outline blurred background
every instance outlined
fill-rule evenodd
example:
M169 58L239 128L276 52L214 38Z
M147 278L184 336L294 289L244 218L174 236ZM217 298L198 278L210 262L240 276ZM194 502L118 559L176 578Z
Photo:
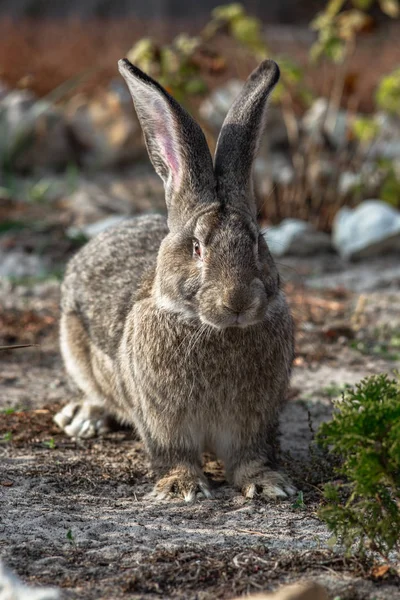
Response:
M43 321L35 328L36 311L25 317L18 307L28 295L41 311L48 298L58 298L58 287L68 258L92 236L126 216L152 211L165 212L163 186L149 162L129 93L117 70L117 59L125 56L161 82L201 123L212 150L226 112L252 69L265 57L273 57L280 65L282 76L271 101L266 131L254 171L259 217L273 253L287 265L304 255L307 261L295 267L296 277L325 277L320 286L343 287L343 281L327 277L346 268L349 261L399 252L400 244L400 16L398 0L269 0L219 5L218 0L195 2L180 0L73 0L53 2L42 0L0 0L0 286L2 343L38 342ZM400 274L390 262L391 273L377 262L376 277L386 273L385 286L400 281ZM56 307L47 316L52 327L58 318Z

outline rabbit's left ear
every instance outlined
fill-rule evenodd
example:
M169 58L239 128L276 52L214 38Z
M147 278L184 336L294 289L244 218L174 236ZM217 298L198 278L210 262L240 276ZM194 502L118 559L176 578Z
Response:
M280 72L277 64L271 60L265 60L255 69L246 82L241 92L229 110L224 122L218 139L214 162L214 169L219 188L226 202L243 207L243 202L246 202L247 207L255 216L256 208L253 196L252 173L253 164L264 129L268 96L278 81Z
M204 202L215 201L215 182L212 161L205 137L200 127L175 99L158 83L132 64L126 58L118 62L119 69L129 88L144 135L149 155L156 171L162 179L165 187L169 226L179 226L187 217L192 215L197 204Z

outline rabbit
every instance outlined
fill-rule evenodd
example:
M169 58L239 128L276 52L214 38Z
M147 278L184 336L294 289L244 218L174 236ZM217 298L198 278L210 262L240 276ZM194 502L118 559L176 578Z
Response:
M223 461L227 480L247 497L284 498L296 492L286 475L277 470L278 418L285 401L294 353L293 323L276 266L258 226L252 179L252 167L264 127L267 99L279 78L279 67L271 60L265 60L253 71L227 115L219 136L213 163L204 134L198 124L163 87L124 58L118 67L130 90L152 164L164 183L168 219L153 214L129 219L103 232L89 242L70 260L62 286L60 342L66 370L82 394L82 399L66 406L54 419L70 437L90 437L107 431L109 415L135 428L142 440L156 478L153 492L159 500L179 496L191 503L196 497L212 498L211 487L202 469L202 453L211 452Z

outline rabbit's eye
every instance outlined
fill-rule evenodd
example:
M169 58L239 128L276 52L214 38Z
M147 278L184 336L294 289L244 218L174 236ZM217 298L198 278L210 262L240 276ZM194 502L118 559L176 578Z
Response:
M201 259L202 257L202 251L200 242L198 240L194 239L193 242L193 252L194 256L196 256Z

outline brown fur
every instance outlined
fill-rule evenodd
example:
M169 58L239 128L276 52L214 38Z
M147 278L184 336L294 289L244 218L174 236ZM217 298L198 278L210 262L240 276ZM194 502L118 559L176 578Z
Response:
M277 269L257 225L250 183L238 179L236 191L225 180L241 144L255 155L257 142L245 145L246 136L259 136L262 128L267 94L277 80L276 69L268 60L251 76L242 96L235 103L216 158L221 177L214 176L202 133L183 109L156 83L125 61L121 67L135 101L153 163L165 182L169 215L168 224L158 215L133 219L99 235L78 253L69 265L63 285L61 345L67 369L86 397L83 406L102 403L105 411L136 427L142 439L158 479L155 490L161 497L175 492L192 501L197 490L209 496L208 484L201 468L202 452L211 451L224 461L228 479L250 497L258 493L271 497L283 497L295 491L284 475L276 471L278 414L284 405L293 356L293 323L280 285ZM92 432L86 410L85 422L75 413L67 425L78 436L82 423L84 432ZM158 113L165 114L160 134ZM245 157L249 177L252 156ZM236 122L235 137L231 139L232 121ZM233 145L226 164L223 157ZM165 124L173 129L164 135ZM196 254L194 240L201 255ZM62 427L66 419L59 417Z

